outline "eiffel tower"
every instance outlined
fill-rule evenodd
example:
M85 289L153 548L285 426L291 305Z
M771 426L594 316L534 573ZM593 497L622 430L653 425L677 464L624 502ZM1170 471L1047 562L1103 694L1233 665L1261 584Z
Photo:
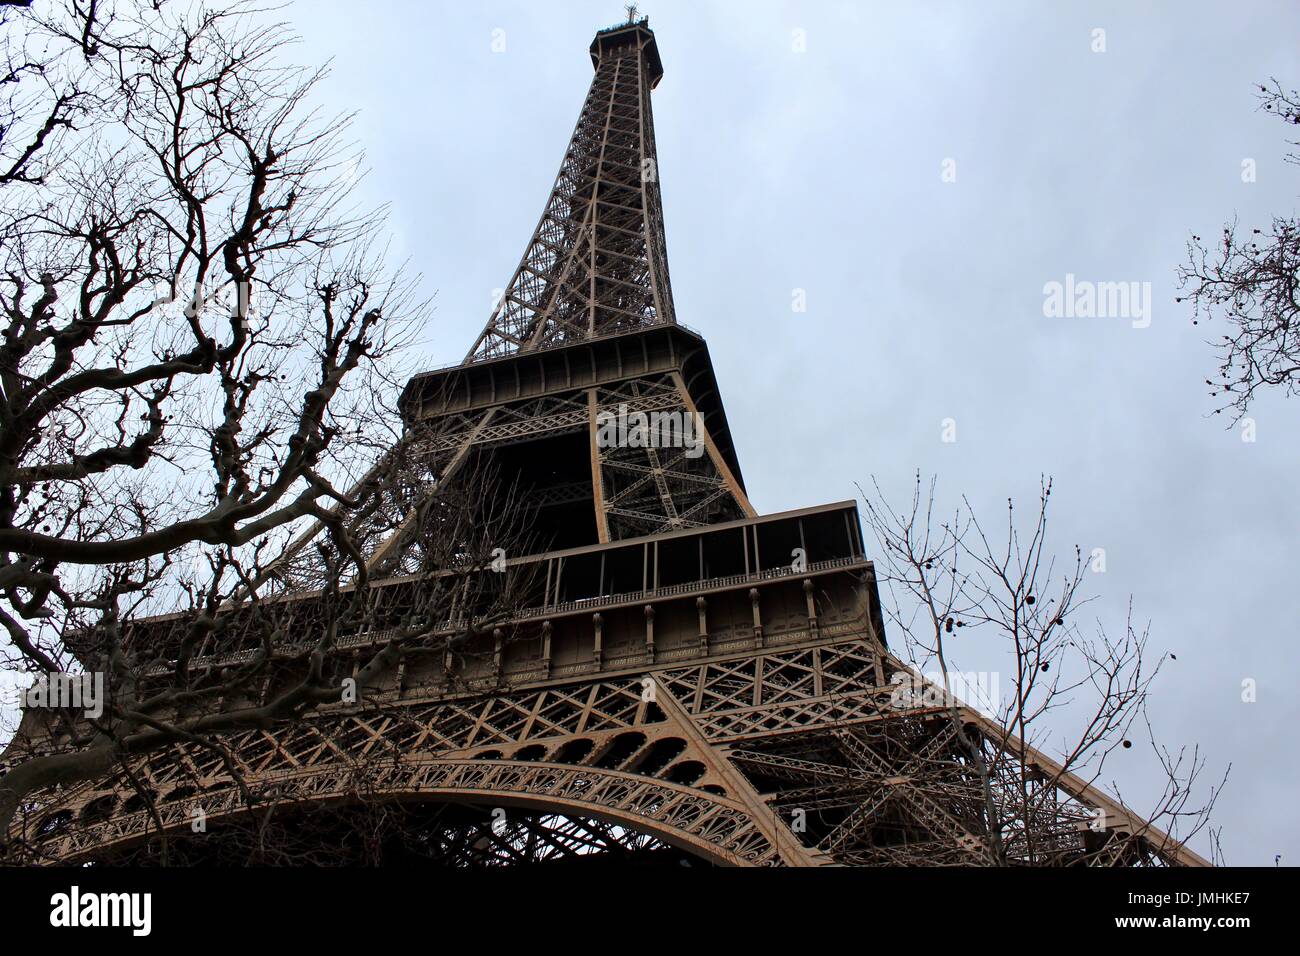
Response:
M396 833L379 839L381 859L466 867L543 863L796 866L913 864L1204 865L1206 861L1041 753L1027 749L1028 783L999 774L984 787L968 752L1011 753L1020 744L972 708L900 703L896 675L909 672L889 651L873 572L852 500L761 516L749 502L705 340L677 320L669 278L650 94L664 73L654 34L633 9L628 21L597 33L589 49L595 73L541 219L486 326L461 364L411 378L402 396L405 436L388 461L414 462L395 483L379 465L358 487L377 504L348 520L376 591L393 597L426 586L416 514L462 471L488 468L526 501L534 548L507 558L546 582L505 627L474 637L488 652L429 663L412 655L367 700L320 707L304 719L225 735L240 777L214 750L186 743L140 758L131 781L119 774L45 795L16 825L48 861L153 862L161 834L170 834L174 861L226 862L249 827L248 794L271 795L285 832L341 855L375 808L401 807ZM307 608L333 572L317 526L296 540L259 585ZM337 642L345 665L382 638L359 632ZM996 854L988 823L990 801L1008 812ZM193 668L234 666L237 656L198 653ZM23 732L37 740L42 730L27 715ZM194 834L195 805L201 805L205 832Z

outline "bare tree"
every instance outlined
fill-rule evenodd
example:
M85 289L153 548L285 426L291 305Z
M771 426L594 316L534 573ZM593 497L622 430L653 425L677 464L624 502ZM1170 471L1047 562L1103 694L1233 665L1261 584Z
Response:
M73 670L103 675L108 706L91 720L70 708L52 709L25 723L8 750L0 792L0 830L26 846L42 791L119 772L150 805L147 780L133 778L140 757L181 741L234 769L222 734L298 719L340 699L340 681L352 680L362 707L371 688L390 685L405 654L469 654L481 629L504 619L520 583L515 577L478 574L509 541L513 499L468 470L418 510L409 507L440 478L400 435L395 354L428 315L408 280L384 266L383 210L357 210L350 199L361 157L345 140L349 117L323 115L311 104L323 71L293 67L285 57L292 35L240 1L212 9L165 2L68 0L66 5L0 13L0 390L0 620L6 666L43 680ZM410 593L371 586L383 569L424 576L431 584ZM314 568L314 600L288 600L303 565ZM377 542L395 535L402 545L378 562Z
M329 860L298 852L304 846L345 848L319 834L339 822L327 814L305 829L301 820L286 830L279 820L280 795L274 783L250 780L241 765L261 729L273 729L291 747L295 733L326 740L337 731L339 713L410 723L411 715L398 704L405 674L419 674L417 682L439 682L451 691L466 689L462 674L483 671L482 663L515 637L517 609L537 596L536 565L499 568L500 552L527 553L533 545L517 531L527 520L511 493L471 470L447 482L401 533L407 550L419 556L413 573L377 580L352 568L351 534L340 534L348 549L323 540L312 546L329 582L321 591L263 594L249 586L255 571L220 553L207 583L171 614L144 616L134 612L105 615L65 638L72 652L104 676L109 695L103 715L89 719L71 707L29 710L6 754L15 766L1 782L19 802L8 851L21 860L50 855L47 838L58 835L70 821L51 816L44 795L53 786L114 776L135 791L134 807L152 812L159 836L139 850L138 859L169 863L169 845L159 813L157 781L176 768L178 744L189 772L229 778L249 812L248 821L224 829L222 841L205 842L205 859L322 864ZM399 756L387 739L357 755L337 748L350 767L353 809L347 813L355 826L389 826L401 812L374 807L373 778L385 759ZM172 803L186 794L174 786L164 798ZM97 823L92 806L81 822Z
M1191 300L1194 324L1221 317L1229 329L1216 340L1219 362L1217 377L1205 381L1222 404L1215 414L1228 410L1236 421L1244 416L1260 388L1279 387L1287 396L1300 392L1300 219L1276 215L1268 227L1253 227L1246 235L1236 220L1225 226L1218 244L1208 244L1196 234L1188 242L1188 262L1179 269L1180 288L1185 292L1177 301ZM1300 125L1300 92L1286 91L1276 79L1258 88L1259 107L1291 125ZM1300 154L1289 153L1285 161L1300 164Z
M1005 523L995 533L982 524L965 498L949 517L938 515L934 480L925 488L918 473L909 508L894 510L878 487L865 494L865 520L879 542L874 566L888 605L884 610L901 642L894 642L901 705L937 704L947 709L981 790L986 840L1000 863L1048 864L1058 859L1062 825L1087 825L1100 835L1098 850L1113 860L1137 862L1140 849L1163 827L1173 839L1184 843L1205 827L1222 782L1212 787L1203 805L1190 803L1206 762L1195 747L1171 753L1156 742L1145 715L1152 684L1169 654L1150 660L1147 629L1136 627L1130 610L1121 635L1112 635L1099 623L1087 630L1075 621L1087 601L1080 595L1088 564L1078 547L1067 566L1059 566L1047 547L1047 516L1052 482L1044 480L1037 507L1022 524L1009 499ZM1129 749L1136 726L1144 728L1166 785L1148 814L1130 813L1118 799L1110 806L1098 790L1095 803L1082 794L1102 782L1108 759L1118 748ZM983 673L1000 679L979 681L979 672L960 671L956 658L975 654L996 665ZM1061 807L1062 790L1081 800L1074 808Z

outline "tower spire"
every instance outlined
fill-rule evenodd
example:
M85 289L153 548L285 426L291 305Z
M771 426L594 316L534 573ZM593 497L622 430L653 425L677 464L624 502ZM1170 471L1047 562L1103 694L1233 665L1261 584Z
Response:
M550 348L608 334L675 322L667 262L650 93L663 74L657 43L644 18L636 22L636 5L630 4L628 22L599 32L590 46L595 73L545 209L520 262L485 327L466 358L469 362L525 351Z

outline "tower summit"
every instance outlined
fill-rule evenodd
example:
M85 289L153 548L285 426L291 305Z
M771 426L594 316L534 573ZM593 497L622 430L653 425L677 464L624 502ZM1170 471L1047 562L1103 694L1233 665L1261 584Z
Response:
M650 92L664 74L655 39L645 19L598 32L589 48L595 72L550 196L522 259L467 360L485 360L524 351L555 347L605 335L675 322L666 255Z

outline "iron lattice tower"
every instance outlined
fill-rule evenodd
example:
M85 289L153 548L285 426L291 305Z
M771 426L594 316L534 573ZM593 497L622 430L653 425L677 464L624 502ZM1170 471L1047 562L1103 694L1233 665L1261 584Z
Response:
M464 653L413 648L364 702L323 706L305 719L223 736L241 780L214 749L186 743L138 759L133 771L45 795L14 826L45 859L69 862L156 860L159 830L169 835L173 862L239 861L254 829L311 859L417 859L456 866L552 862L707 862L731 865L989 864L995 861L986 796L1006 815L997 823L1004 861L1067 864L1203 864L1204 860L1030 747L1028 781L1008 776L1015 761L998 761L986 794L961 735L992 757L1019 745L973 710L899 703L874 580L853 501L759 517L748 500L705 342L677 322L668 273L650 94L664 73L654 36L644 19L600 31L590 47L594 76L543 214L505 293L462 364L412 378L403 395L405 438L353 491L371 504L345 520L369 570L377 617L337 641L334 668L343 673L384 641L384 612L396 617L429 582L417 517L464 471L489 471L527 502L533 547L509 562L546 582L504 627L465 637ZM257 587L292 609L300 633L329 621L320 594L331 572L330 547L318 525L303 534ZM701 424L694 447L601 442L600 421L621 411L685 415ZM193 671L238 666L241 650L195 655ZM18 736L40 747L58 747L30 711ZM137 622L135 639L165 641L173 620ZM276 826L249 815L247 794L276 806ZM202 806L207 831L192 835L195 804ZM392 829L367 826L381 806Z
M523 257L495 311L467 357L467 361L490 359L532 349L553 347L615 333L675 322L667 265L650 94L664 73L653 37L647 29L635 26L600 33L590 47L595 73L545 210Z

